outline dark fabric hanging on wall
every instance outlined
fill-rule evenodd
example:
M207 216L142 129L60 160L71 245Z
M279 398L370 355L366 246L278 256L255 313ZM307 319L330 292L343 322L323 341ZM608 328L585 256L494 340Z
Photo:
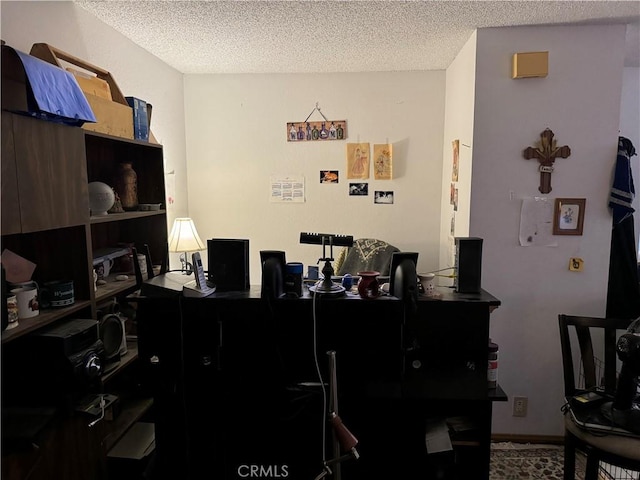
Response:
M637 247L635 240L633 209L631 203L635 194L630 161L631 157L637 154L631 141L620 136L614 177L609 204L613 214L613 227L611 244L606 316L613 318L636 318L640 316L640 290L637 257Z

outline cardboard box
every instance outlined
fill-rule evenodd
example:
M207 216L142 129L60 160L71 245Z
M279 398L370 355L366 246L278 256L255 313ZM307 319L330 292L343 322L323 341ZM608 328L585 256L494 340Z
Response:
M129 139L133 139L134 135L132 117L132 111L131 107L112 101L111 89L106 81L95 76L91 76L74 69L67 68L67 71L71 72L80 86L96 117L97 123L82 125L85 130L98 132Z
M97 120L95 124L84 124L82 128L89 130L129 139L133 139L133 110L128 105L114 78L108 71L44 43L35 43L32 47L30 54L34 56L57 66L63 69L62 61L69 63L93 74L98 78L107 82L112 98L104 98L95 94L96 82L90 79L86 82L79 83L91 108Z
M111 90L108 83L104 80L99 78L71 68L66 68L67 71L73 74L80 87L84 93L88 93L105 99L112 100Z
M132 116L133 118L132 108L85 92L85 95L97 119L97 123L87 123L83 125L83 129L129 139L134 139Z
M128 96L126 99L130 107L132 107L133 113L133 134L135 139L146 141L149 141L149 120L146 101L133 97Z

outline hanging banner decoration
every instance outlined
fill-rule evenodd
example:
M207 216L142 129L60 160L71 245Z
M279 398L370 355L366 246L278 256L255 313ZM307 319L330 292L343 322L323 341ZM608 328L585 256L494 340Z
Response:
M321 141L322 140L343 140L347 138L347 120L328 120L321 111L317 103L315 107L304 122L288 122L286 127L287 131L287 141L292 142ZM310 121L309 119L316 110L323 117L323 121Z

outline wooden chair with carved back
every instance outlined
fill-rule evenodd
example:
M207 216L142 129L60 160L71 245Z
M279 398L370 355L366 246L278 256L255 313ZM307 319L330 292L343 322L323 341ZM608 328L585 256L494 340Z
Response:
M559 314L560 335L564 377L564 391L568 406L572 399L586 392L596 392L606 398L615 396L618 364L616 346L618 337L626 331L632 320L578 316ZM574 419L568 408L564 408L565 437L564 448L564 480L575 480L575 472L576 450L583 452L587 459L585 480L598 480L601 463L630 471L626 478L640 478L640 436L629 436L592 430L579 426ZM577 343L578 349L572 349Z

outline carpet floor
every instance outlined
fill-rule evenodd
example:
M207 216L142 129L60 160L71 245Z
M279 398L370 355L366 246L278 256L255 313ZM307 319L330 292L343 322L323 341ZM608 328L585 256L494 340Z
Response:
M562 446L548 445L519 445L508 443L497 443L492 445L490 479L495 480L563 480L563 468L564 454ZM576 463L576 479L583 479L585 463L583 458L578 457Z

